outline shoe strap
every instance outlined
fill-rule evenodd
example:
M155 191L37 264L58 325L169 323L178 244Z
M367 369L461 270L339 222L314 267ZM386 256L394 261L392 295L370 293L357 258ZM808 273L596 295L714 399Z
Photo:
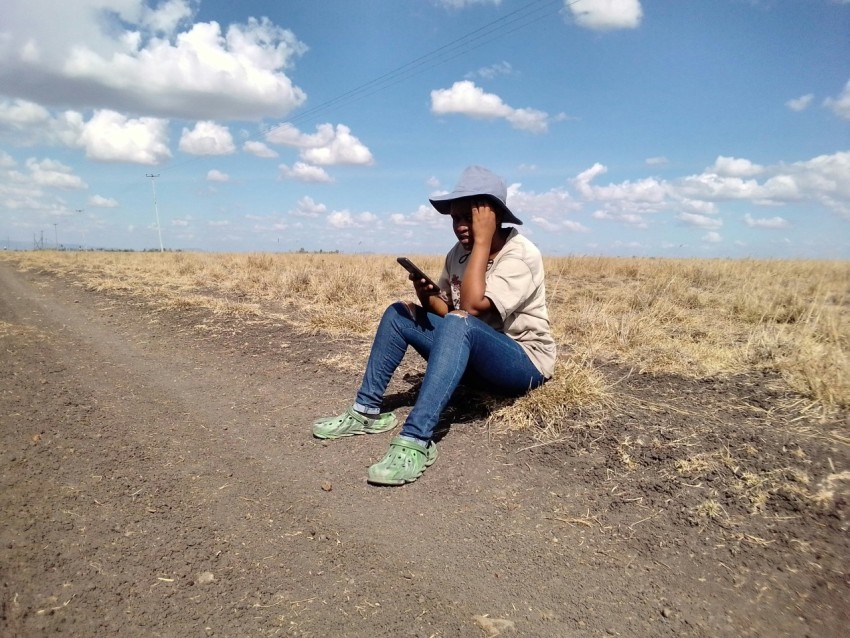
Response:
M390 445L410 449L427 455L428 451L428 446L423 445L398 436L392 439Z

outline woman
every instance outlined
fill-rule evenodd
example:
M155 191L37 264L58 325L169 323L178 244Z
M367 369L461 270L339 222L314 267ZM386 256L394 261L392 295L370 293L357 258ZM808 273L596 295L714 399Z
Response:
M465 374L489 390L516 397L544 383L552 375L557 351L550 332L546 304L542 258L537 248L514 229L501 227L503 223L523 224L506 205L507 188L502 180L486 168L469 166L452 193L429 200L439 213L451 216L457 243L448 254L436 289L424 279L410 276L420 304L399 302L388 307L380 322L355 403L342 415L315 421L312 434L321 439L334 439L358 434L383 432L392 429L398 421L392 412L381 412L384 393L409 345L428 361L418 397L398 436L394 437L384 458L369 468L368 482L383 485L400 485L415 481L438 457L432 436L440 415Z

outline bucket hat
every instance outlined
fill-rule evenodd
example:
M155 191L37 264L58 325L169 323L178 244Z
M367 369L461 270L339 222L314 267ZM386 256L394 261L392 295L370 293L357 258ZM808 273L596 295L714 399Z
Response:
M507 189L504 181L498 176L484 167L472 165L464 170L459 181L451 193L430 198L430 202L440 214L451 214L451 202L458 199L473 197L486 197L501 214L503 222L522 226L522 221L516 217L506 205Z

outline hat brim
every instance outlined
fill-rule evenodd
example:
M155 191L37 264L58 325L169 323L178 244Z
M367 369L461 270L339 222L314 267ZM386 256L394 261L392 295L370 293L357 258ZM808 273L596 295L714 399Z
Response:
M430 198L429 201L440 214L447 215L451 214L451 203L456 200L472 198L486 198L493 208L501 214L502 222L518 225L522 225L524 223L513 214L511 210L498 198L489 194L467 194L459 195L455 193L451 193L446 195Z

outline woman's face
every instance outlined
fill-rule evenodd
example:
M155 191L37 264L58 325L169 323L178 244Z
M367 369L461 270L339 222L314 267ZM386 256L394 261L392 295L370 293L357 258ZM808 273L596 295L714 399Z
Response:
M459 199L451 202L450 214L452 218L453 228L454 234L465 250L471 250L473 245L472 222L472 199Z

